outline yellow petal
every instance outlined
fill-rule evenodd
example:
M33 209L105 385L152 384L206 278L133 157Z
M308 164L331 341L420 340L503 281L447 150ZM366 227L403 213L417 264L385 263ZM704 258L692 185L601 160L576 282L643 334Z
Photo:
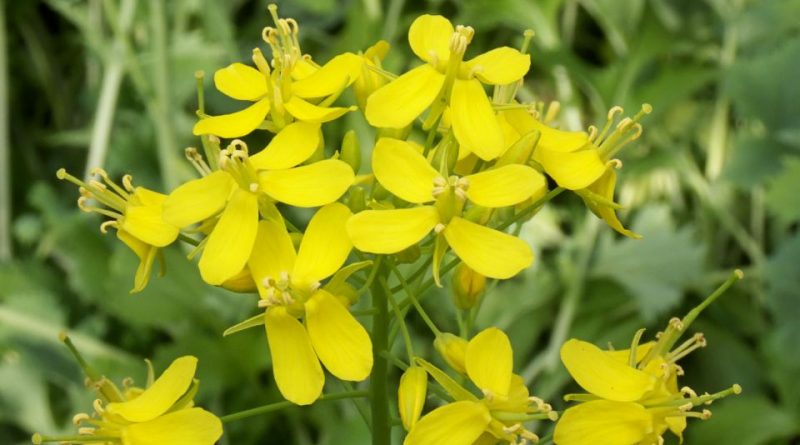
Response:
M319 67L316 63L303 57L298 59L292 69L291 74L292 79L298 81L304 79L308 77L317 71Z
M481 83L477 79L465 80L456 79L454 83L450 103L450 108L453 131L458 142L467 150L474 153L483 160L491 160L499 156L505 149L503 134L494 112Z
M367 120L372 126L390 128L403 128L412 123L424 110L430 106L439 93L445 80L445 76L429 65L425 64L409 71L376 91L368 97L365 113Z
M493 395L507 396L511 382L513 366L513 354L510 342L506 334L496 328L492 327L482 331L471 339L467 346L465 364L468 375L478 388L484 391L490 391Z
M459 401L442 406L421 418L411 430L404 441L404 445L472 445L482 434L491 420L491 416L486 406L481 403L469 401Z
M630 349L621 350L603 351L615 360L624 363L629 363L630 355ZM636 352L636 363L638 364L645 356L655 344L653 341L638 345Z
M247 262L253 247L258 226L258 208L257 197L253 194L238 188L234 193L209 237L199 262L199 268L203 279L209 284L218 285L240 272Z
M216 171L202 178L189 181L176 188L164 201L162 217L165 222L182 228L206 219L220 212L224 207L236 183L226 171Z
M140 262L135 273L134 282L134 286L130 292L135 293L142 291L147 285L151 276L152 266L159 250L160 249L144 242L123 230L117 230L117 237L133 251L139 257Z
M612 229L625 236L636 239L642 238L641 236L623 226L616 214L616 210L613 208L583 197L584 201L591 211L606 222ZM612 168L608 168L604 174L587 189L613 202L616 179L616 173Z
M352 83L359 76L363 62L362 58L352 53L345 53L335 57L312 74L301 80L292 83L291 88L293 94L303 98L318 98L332 95L340 92Z
M531 130L538 130L541 134L537 147L547 150L562 152L572 152L586 146L589 142L587 133L583 132L559 130L551 127L542 123L522 110L514 110L515 112L509 113L506 117L510 122L514 122L520 125L526 129L526 133Z
M122 433L122 445L214 445L223 433L222 424L219 418L211 413L200 408L190 408L176 411L150 421L142 423L136 423L123 428Z
M423 155L413 148L408 142L390 138L380 138L376 144L372 156L372 165L374 174L382 186L398 197L412 203L423 203L433 201L433 180L441 175L427 162Z
M120 229L126 231L148 244L158 247L163 247L171 243L177 238L178 228L164 221L163 216L163 203L166 198L163 194L148 190L141 187L137 187L120 223Z
M240 100L256 101L267 94L266 78L256 69L240 63L234 63L226 67L218 70L214 73L214 82L217 89L224 94L232 98Z
M277 281L281 278L282 273L291 274L295 264L296 256L294 245L283 223L273 219L259 220L257 233L248 262L248 266L261 294L264 290L263 279L270 278Z
M339 379L350 381L362 381L368 377L373 366L372 345L368 333L339 300L325 290L320 289L305 303L306 325L311 342L317 355L328 371Z
M467 193L469 200L483 207L495 208L514 205L523 201L536 194L546 187L546 180L542 175L532 168L524 165L512 164L474 174L466 177L469 182Z
M534 159L541 164L547 174L551 176L560 186L570 190L578 190L589 186L602 176L606 169L606 165L600 156L599 151L594 148L569 152L554 151L539 147L535 152Z
M510 278L529 266L533 260L533 254L529 246L523 241L518 238L504 233L466 220L455 216L443 231L449 245L466 264L477 272L491 278L503 279Z
M308 160L320 145L320 127L319 123L295 122L283 128L279 133L277 133L264 150L250 157L250 161L256 170L270 170L291 168Z
M321 208L310 221L303 237L292 276L292 281L307 284L320 281L330 276L342 266L347 258L352 248L352 244L347 236L344 236L345 224L352 214L348 207L339 203L332 203Z
M202 135L212 134L222 138L232 138L244 136L250 133L258 127L264 120L270 109L270 102L268 98L263 98L250 106L240 111L229 114L208 117L200 120L195 125L193 129L193 134L197 136Z
M482 54L466 62L469 69L474 70L475 76L485 83L493 85L502 85L514 82L523 78L530 68L530 55L522 53L514 48L506 47L500 47Z
M260 184L265 193L277 201L299 207L315 207L324 205L335 201L344 194L353 182L354 174L350 166L343 161L335 160L324 160L308 165L282 170L272 170L259 173Z
M432 206L422 206L406 209L384 210L368 210L356 214L349 219L346 225L347 232L355 247L364 252L389 254L398 252L418 242L429 233L439 221L438 211Z
M322 123L334 120L352 110L351 108L339 107L323 107L312 104L296 96L292 96L284 105L285 109L298 120L307 122Z
M312 403L320 396L324 383L324 375L320 364L314 351L308 334L304 326L295 318L288 314L284 306L275 306L267 310L265 317L265 323L268 341L272 359L273 373L278 387L284 398L298 405L307 405Z
M651 415L639 404L599 400L579 404L566 410L557 423L554 434L554 442L558 445L631 445L639 443L652 428L652 422Z
M422 368L418 366L412 365L401 376L398 389L398 409L404 428L408 431L415 425L420 416L426 400L427 392L427 372Z
M409 30L408 39L412 50L419 58L427 62L434 60L441 62L441 66L445 66L450 56L450 39L454 33L454 29L450 21L440 15L431 15L425 14L414 20Z
M645 394L654 389L657 382L653 376L630 366L625 362L618 361L597 347L590 343L570 338L561 348L561 359L567 369L576 382L585 390L604 399L623 402L639 401Z
M108 412L119 416L130 422L145 422L159 416L168 410L188 389L194 377L198 360L192 356L184 356L173 361L170 365L153 384L133 400L117 403L110 403L105 407Z
M511 412L525 412L530 402L529 398L530 394L523 378L516 374L512 374L508 395L506 399L495 399L490 405L490 409L495 410Z

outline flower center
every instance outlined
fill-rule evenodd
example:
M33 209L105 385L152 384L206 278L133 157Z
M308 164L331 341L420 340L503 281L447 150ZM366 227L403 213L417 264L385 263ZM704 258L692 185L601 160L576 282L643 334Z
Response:
M467 199L467 191L469 187L469 182L467 178L459 177L455 175L451 175L446 179L440 175L433 179L433 184L432 195L436 200L435 204L440 214L441 221L446 224L455 216L460 215Z
M259 308L268 308L274 306L286 306L290 313L298 317L304 315L304 304L310 297L320 286L319 282L312 283L308 286L301 286L301 288L293 286L291 277L288 271L281 271L277 277L265 277L261 283L264 289L258 304Z
M257 171L249 160L248 147L243 141L236 139L229 144L226 148L220 151L219 165L220 169L226 171L237 183L243 189L255 194L259 191L259 181Z

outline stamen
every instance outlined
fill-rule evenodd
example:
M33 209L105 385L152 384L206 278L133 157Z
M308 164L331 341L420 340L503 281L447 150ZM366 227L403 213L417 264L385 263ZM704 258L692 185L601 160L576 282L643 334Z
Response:
M519 422L510 426L504 426L503 428L503 432L509 434L515 433L515 432L521 428L522 428L522 426Z
M92 418L86 413L79 413L75 415L74 415L72 419L72 423L76 426L80 425L82 421L83 422Z
M107 234L109 228L118 229L118 223L115 219L111 221L106 221L100 224L100 230L102 234Z
M441 223L437 223L435 227L434 225L434 232L438 234L442 232L446 227L445 225Z
M96 413L101 416L105 411L103 407L103 403L101 399L95 399L93 402L93 408Z
M117 184L111 181L106 171L101 168L97 167L92 170L91 174L94 176L100 176L105 183L109 186L117 193L124 198L128 200L129 196L128 193L117 185Z
M249 188L250 192L255 193L257 192L259 188L259 184L255 183L250 183Z
M555 120L560 111L561 106L559 101L552 101L548 106L546 113L544 114L543 123L547 124Z
M124 187L128 192L132 192L131 193L135 191L135 187L133 184L133 179L131 175L127 174L122 177L123 188Z
M687 395L691 398L695 398L698 397L695 391L690 388L691 387L685 386L680 389L680 393L685 396Z
M598 129L594 125L590 125L588 128L588 137L590 142L594 142L596 138L598 133Z
M484 68L480 65L476 65L472 67L471 68L467 75L467 78L470 79L474 78L475 74L479 73L484 71Z
M96 432L96 428L90 427L80 427L78 430L78 434L81 435L92 435Z
M485 398L487 402L492 402L494 399L494 395L492 391L484 388L485 389L481 389L482 393L483 393Z
M523 428L520 434L522 437L535 443L539 441L539 436L532 432L528 430Z

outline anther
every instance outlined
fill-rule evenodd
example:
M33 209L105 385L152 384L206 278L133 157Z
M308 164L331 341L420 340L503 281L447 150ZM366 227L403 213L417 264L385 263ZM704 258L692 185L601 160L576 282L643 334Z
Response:
M92 427L80 427L78 430L78 434L81 435L92 435L95 433L96 429Z
M270 299L260 299L257 304L257 307L260 308L266 308L272 306L273 304Z
M560 111L561 106L559 101L552 101L549 105L543 119L544 123L548 123L553 121L556 117Z
M588 128L588 138L590 141L594 141L598 134L598 129L594 125L590 125Z
M539 441L539 436L529 430L523 429L520 433L521 436L526 439L529 440L534 443Z
M56 173L56 177L61 180L62 180L66 179L67 175L67 173L65 169L63 168L59 168Z
M134 381L133 378L129 377L127 377L123 379L122 382L123 387L127 389L133 386L134 385Z
M121 181L125 189L130 192L134 192L135 188L133 184L133 179L131 175L127 174L123 176Z
M701 419L706 420L710 419L712 415L712 413L710 410L706 409L705 408L702 412L701 417L702 415Z
M689 387L685 386L680 389L681 394L683 395L687 395L691 398L693 398L697 397L697 396L696 392Z
M310 284L310 288L311 292L313 292L317 290L321 287L321 283L318 281L316 281Z
M445 225L441 223L437 223L434 227L434 232L438 234L445 230L446 226Z
M515 433L515 432L519 430L522 426L519 422L515 424L510 426L504 426L503 428L503 432L509 434Z
M103 407L103 405L102 400L96 398L93 402L93 408L98 415L102 415L105 411Z
M249 187L250 192L255 193L257 192L259 188L259 184L255 183L251 183L250 182Z
M684 328L684 326L681 320L682 319L676 318L678 317L674 317L669 320L669 326L681 332Z
M84 413L79 413L75 415L74 415L72 419L72 423L76 426L80 425L80 423L91 418L88 414Z
M468 73L467 78L470 79L474 78L475 74L479 73L484 71L484 68L480 65L476 65L472 67Z
M108 233L108 229L111 228L117 229L118 228L118 224L116 220L112 220L110 221L106 221L100 224L100 229L101 233L106 234Z
M481 390L484 395L485 399L489 402L493 401L494 399L494 395L492 391L488 389L481 389Z
M607 118L609 121L613 121L616 117L617 115L621 114L625 111L622 107L618 106L614 106L609 110L607 114Z

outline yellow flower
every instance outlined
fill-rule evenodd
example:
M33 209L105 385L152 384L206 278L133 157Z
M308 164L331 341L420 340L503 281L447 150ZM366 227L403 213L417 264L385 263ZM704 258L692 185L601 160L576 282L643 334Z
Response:
M104 170L97 168L92 174L102 177L103 183L96 180L84 182L69 174L63 169L58 170L57 177L77 185L80 189L81 196L78 201L79 208L84 211L98 213L113 219L101 224L101 232L106 233L108 228L116 228L118 238L130 248L141 259L136 273L132 293L138 292L144 289L149 281L153 264L161 249L175 241L178 235L178 228L162 220L162 209L166 196L142 187L134 187L130 175L123 176L122 187L112 181ZM89 200L95 200L108 208L94 207Z
M575 381L590 394L569 394L564 399L584 402L566 410L555 429L554 440L557 445L586 445L600 443L611 445L653 445L663 443L662 435L669 430L681 439L688 417L707 419L711 413L705 409L700 412L691 409L729 395L741 393L739 384L719 393L698 395L689 387L679 388L677 378L684 374L677 361L693 351L706 345L704 337L699 333L673 350L674 345L686 327L681 319L673 318L665 332L660 333L657 341L638 345L641 330L634 339L631 350L605 351L589 343L574 339L567 341L561 349L561 360Z
M146 389L127 387L122 392L106 380L92 383L104 385L106 392L113 394L113 399L95 400L93 415L82 413L74 416L73 421L79 427L79 436L67 439L34 435L34 444L49 442L75 443L139 445L168 444L173 445L213 445L222 435L222 422L210 412L194 406L193 400L198 388L198 381L194 379L198 359L191 356L184 356L175 360L160 377L153 382L151 368L149 379L152 383Z
M396 196L418 206L389 210L366 210L355 215L347 222L347 231L356 248L366 252L385 254L397 253L418 242L433 230L436 234L438 245L450 247L470 268L487 277L502 279L509 278L531 264L533 256L529 246L518 238L476 223L461 216L467 200L474 205L490 208L510 206L523 201L546 186L543 176L530 167L519 165L507 165L462 177L452 176L446 178L434 169L422 155L408 142L383 137L377 142L372 155L373 172L380 184ZM438 281L438 261L434 260L434 274Z
M258 223L258 234L248 264L258 288L260 296L259 307L265 307L264 323L272 358L274 376L280 392L287 400L300 405L312 404L321 393L325 378L319 361L337 378L349 381L361 381L369 376L373 362L371 341L366 331L348 310L345 304L346 296L332 294L336 289L323 286L319 282L339 271L353 247L343 234L345 221L352 215L347 207L336 202L321 208L311 220L297 252L282 221L267 219Z
M488 328L478 334L469 341L464 355L465 371L471 381L482 393L482 398L477 397L435 366L422 359L417 359L418 364L428 372L447 392L453 401L434 410L423 417L411 427L403 445L432 445L445 443L449 445L473 445L477 441L491 443L502 441L517 443L521 440L538 441L538 436L523 427L522 423L536 419L555 419L558 415L539 398L531 397L522 377L513 374L513 359L510 341L503 332L495 328Z
M533 160L539 163L545 171L550 176L562 187L576 192L584 201L589 209L616 231L628 237L639 238L639 235L625 228L617 217L616 211L622 207L613 201L616 181L615 169L620 167L622 163L612 157L626 145L641 136L642 126L637 122L652 109L646 103L634 118L624 118L611 130L616 118L623 111L619 106L609 110L607 123L599 134L595 128L591 127L589 132L559 130L544 124L523 109L502 111L503 118L521 135L536 131L540 136L533 154Z
M265 127L276 133L295 120L313 124L318 128L320 123L331 121L353 109L344 107L328 107L342 91L360 76L363 58L351 53L345 53L337 56L321 67L302 57L297 38L299 27L293 19L278 19L275 8L271 7L277 28L265 28L263 39L273 47L273 71L259 49L253 49L253 61L258 69L239 63L234 63L215 72L214 81L216 88L224 94L234 99L253 102L250 106L238 112L201 119L194 127L193 132L196 136L210 134L225 138L241 137L260 127L269 116L269 121Z
M426 63L402 75L374 93L367 99L366 117L370 124L377 127L402 128L412 123L416 117L433 104L432 110L426 122L426 127L432 126L448 105L454 135L463 149L473 153L485 160L495 159L505 148L502 131L482 84L501 85L516 82L526 74L530 66L530 57L510 47L501 47L480 55L468 61L463 61L464 53L474 34L472 27L454 26L445 18L437 15L423 15L416 19L409 30L409 43L415 54Z
M347 164L338 160L325 160L298 167L314 153L320 142L318 129L311 124L295 121L276 135L265 149L253 156L249 156L247 146L237 139L221 152L220 169L201 178L187 182L173 191L164 202L164 220L179 227L185 227L221 214L204 244L199 266L202 277L208 284L219 285L240 273L246 264L255 240L260 212L268 214L277 213L273 202L281 202L300 207L314 207L327 204L339 198L353 182L354 174Z

